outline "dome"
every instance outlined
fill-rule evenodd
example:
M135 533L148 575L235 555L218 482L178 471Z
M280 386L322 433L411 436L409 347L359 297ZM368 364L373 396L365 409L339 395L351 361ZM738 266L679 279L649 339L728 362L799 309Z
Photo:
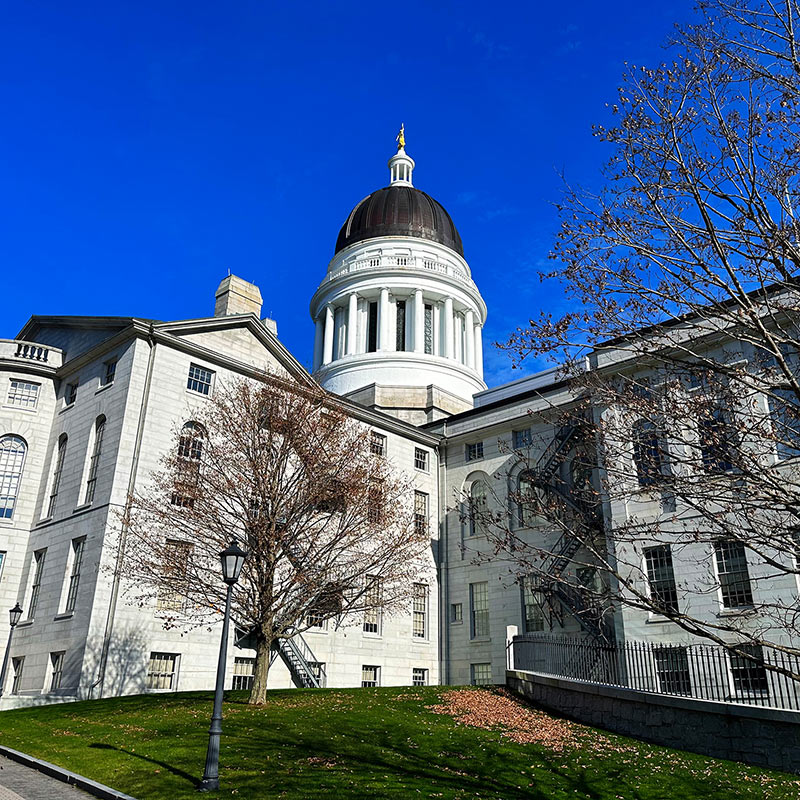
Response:
M409 236L439 243L453 250L463 257L463 248L460 235L444 207L427 194L409 185L394 183L370 194L354 207L342 227L337 238L335 254L354 243L371 238L385 236Z

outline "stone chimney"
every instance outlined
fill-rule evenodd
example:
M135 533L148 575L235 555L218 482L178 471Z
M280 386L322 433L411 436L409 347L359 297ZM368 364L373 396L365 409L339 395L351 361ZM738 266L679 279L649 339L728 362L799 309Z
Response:
M234 275L228 275L220 284L215 294L216 302L214 316L223 316L252 313L260 317L263 300L259 288L255 285L244 280Z

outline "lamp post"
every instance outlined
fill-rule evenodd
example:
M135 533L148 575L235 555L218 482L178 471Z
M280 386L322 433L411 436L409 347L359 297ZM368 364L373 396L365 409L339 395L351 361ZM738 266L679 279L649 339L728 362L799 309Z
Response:
M223 577L223 581L227 584L226 601L216 680L215 692L208 747L203 778L198 788L202 793L219 790L219 779L218 775L223 696L232 590L240 575L247 553L239 547L234 538L228 547L220 553Z
M3 694L6 676L12 638L14 630L22 615L23 611L18 602L9 612L10 620L10 630L6 649L0 674L0 697Z

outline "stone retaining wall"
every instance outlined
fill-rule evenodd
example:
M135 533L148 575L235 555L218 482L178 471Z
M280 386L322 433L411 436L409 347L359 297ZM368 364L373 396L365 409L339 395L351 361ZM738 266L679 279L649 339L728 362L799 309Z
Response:
M524 671L508 670L505 678L509 689L538 705L578 721L658 744L720 758L734 760L800 774L800 712L655 694L632 689L607 686Z

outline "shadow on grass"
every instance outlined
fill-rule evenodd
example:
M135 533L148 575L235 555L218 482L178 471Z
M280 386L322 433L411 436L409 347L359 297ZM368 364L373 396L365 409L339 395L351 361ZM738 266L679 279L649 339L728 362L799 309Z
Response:
M162 767L173 774L190 782L195 788L201 783L199 778L173 766L165 762L127 750L123 748L105 743L93 743L88 746L92 749L110 750L118 752Z

